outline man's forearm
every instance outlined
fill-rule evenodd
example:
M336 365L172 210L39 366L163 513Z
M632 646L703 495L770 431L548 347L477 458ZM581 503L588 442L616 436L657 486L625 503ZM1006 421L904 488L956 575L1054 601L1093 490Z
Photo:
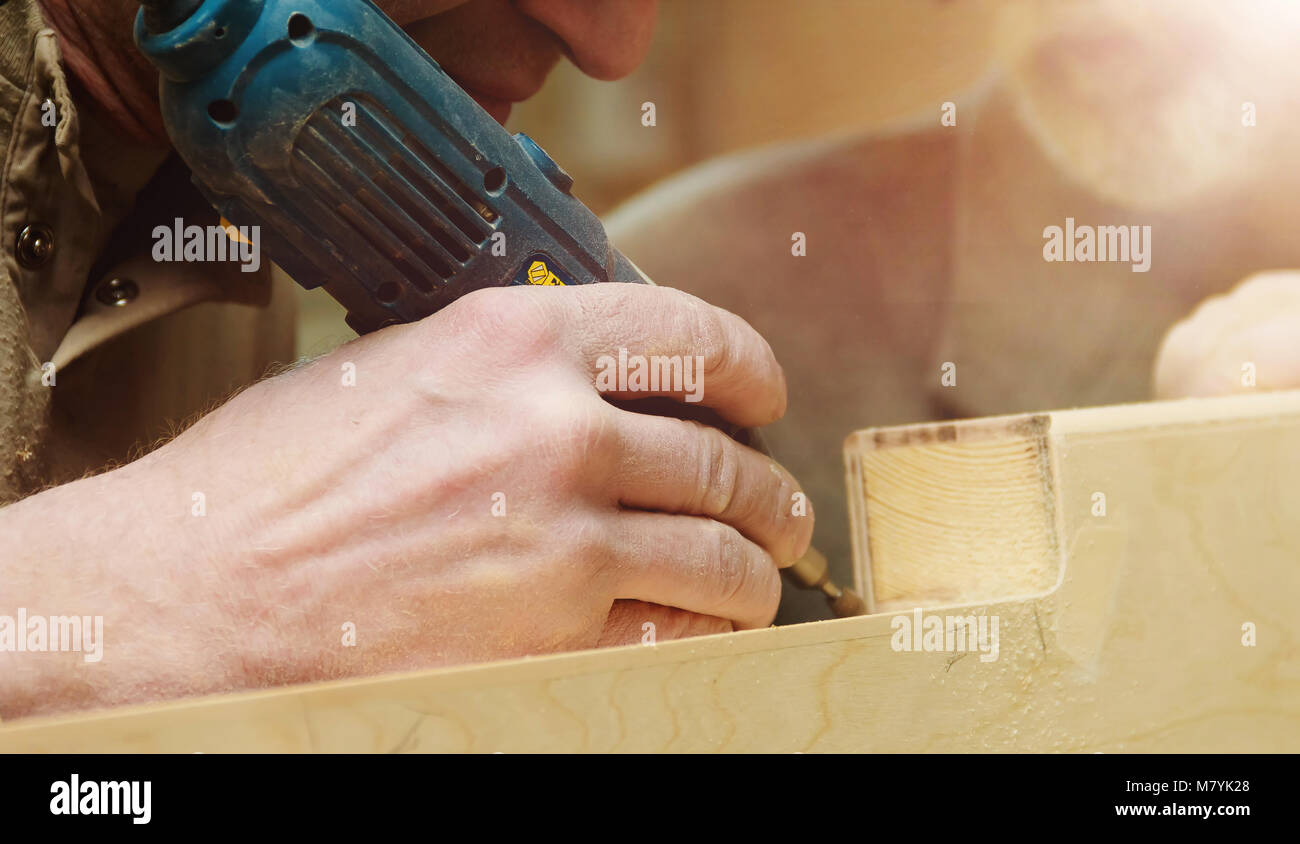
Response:
M0 510L0 715L6 718L197 693L228 686L231 670L220 655L227 650L203 644L229 624L213 601L195 602L201 584L209 596L221 593L203 548L204 525L190 513L189 499L167 494L178 483L169 477L166 460L153 457L108 473L49 490Z
M778 567L795 561L811 542L812 514L789 507L801 489L784 468L711 426L621 409L606 398L591 365L612 337L627 337L627 346L684 358L709 349L707 407L737 425L756 428L780 417L786 402L784 379L769 346L743 321L676 290L637 285L585 285L542 300L534 292L496 288L473 292L427 320L370 334L319 360L246 389L163 447L122 469L42 493L0 512L0 615L69 618L103 617L103 659L87 662L84 650L48 651L53 639L25 629L27 647L0 651L0 716L16 716L547 653L626 641L647 619L614 617L613 607L658 605L748 628L768 625L781 595Z

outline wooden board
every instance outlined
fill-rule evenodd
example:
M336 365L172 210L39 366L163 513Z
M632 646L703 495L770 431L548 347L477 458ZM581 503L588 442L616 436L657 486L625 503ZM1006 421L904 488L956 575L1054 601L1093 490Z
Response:
M981 581L940 516L927 536L920 519L892 535L878 522L879 545L866 517L854 523L859 562L880 574L896 610L918 589L929 599L955 570L954 594L1033 587L1037 594L984 598L958 606L930 606L924 614L998 618L998 658L981 653L897 649L904 611L691 640L231 696L1 727L0 751L929 751L962 750L1165 751L1300 751L1300 470L1300 392L1245 397L1090 409L958 424L941 436L936 426L857 434L848 441L848 461L858 503L871 499L873 479L892 468L864 469L863 455L879 448L921 448L895 458L921 468L960 459L923 453L930 447L971 444L994 485L978 484L979 471L936 488L967 538L970 557L1002 551L978 565L1034 573ZM982 529L980 513L997 513L1016 513L1015 522ZM1022 497L1024 484L1039 482L1044 494L1040 502ZM906 494L923 502L926 485L913 481ZM1093 515L1096 492L1106 494L1105 516ZM933 560L899 558L918 549L935 555ZM1243 645L1243 625L1253 625L1255 645ZM1013 446L997 459L999 442Z
M1045 593L1059 580L1062 565L1056 477L1048 414L869 430L850 435L845 445L856 585L871 611L951 604Z

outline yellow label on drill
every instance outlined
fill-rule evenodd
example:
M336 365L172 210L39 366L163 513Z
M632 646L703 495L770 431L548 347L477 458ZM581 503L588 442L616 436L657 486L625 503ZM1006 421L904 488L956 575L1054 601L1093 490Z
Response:
M529 283L533 285L552 286L564 286L564 282L552 271L544 261L540 260L536 260L529 266L527 277Z
M510 283L514 285L553 286L570 286L579 283L569 275L559 262L546 253L538 251L528 256L517 269Z
M220 220L219 226L231 240L242 243L251 244L240 232L239 228L222 216Z

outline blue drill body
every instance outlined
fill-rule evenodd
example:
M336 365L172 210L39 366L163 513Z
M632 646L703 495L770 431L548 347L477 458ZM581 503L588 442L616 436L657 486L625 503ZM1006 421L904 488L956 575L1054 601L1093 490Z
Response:
M304 287L322 286L348 309L348 323L360 333L423 318L474 289L511 284L578 284L608 281L644 282L644 276L610 244L600 220L569 192L573 180L525 135L510 136L404 32L367 0L152 0L137 20L136 42L161 71L161 108L169 135L200 189L228 221L240 226L259 226L265 252Z

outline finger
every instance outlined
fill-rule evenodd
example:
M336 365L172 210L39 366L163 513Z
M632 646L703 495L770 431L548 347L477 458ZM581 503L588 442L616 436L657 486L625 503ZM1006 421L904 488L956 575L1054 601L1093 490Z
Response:
M638 644L650 645L658 642L733 631L734 627L730 621L670 607L634 600L619 600L614 603L596 646L603 647Z
M767 626L775 615L781 589L779 573L769 554L730 526L703 517L626 511L611 517L616 519L612 539L614 597L639 600L731 620L739 629Z
M781 568L790 565L807 550L813 534L814 514L796 479L775 460L741 444L715 428L693 421L620 411L617 426L619 464L611 478L612 490L624 507L706 516L730 525L747 538L763 547Z
M1300 385L1300 348L1294 340L1300 333L1300 272L1277 271L1253 275L1230 292L1205 299L1190 316L1173 327L1166 335L1157 356L1154 379L1156 397L1164 399L1231 394L1246 391L1295 388Z
M534 295L548 297L548 304L563 323L563 344L581 361L597 390L612 398L669 397L710 407L735 424L754 427L771 423L785 414L786 387L783 373L766 341L741 318L675 289L630 284L599 284L537 290Z

